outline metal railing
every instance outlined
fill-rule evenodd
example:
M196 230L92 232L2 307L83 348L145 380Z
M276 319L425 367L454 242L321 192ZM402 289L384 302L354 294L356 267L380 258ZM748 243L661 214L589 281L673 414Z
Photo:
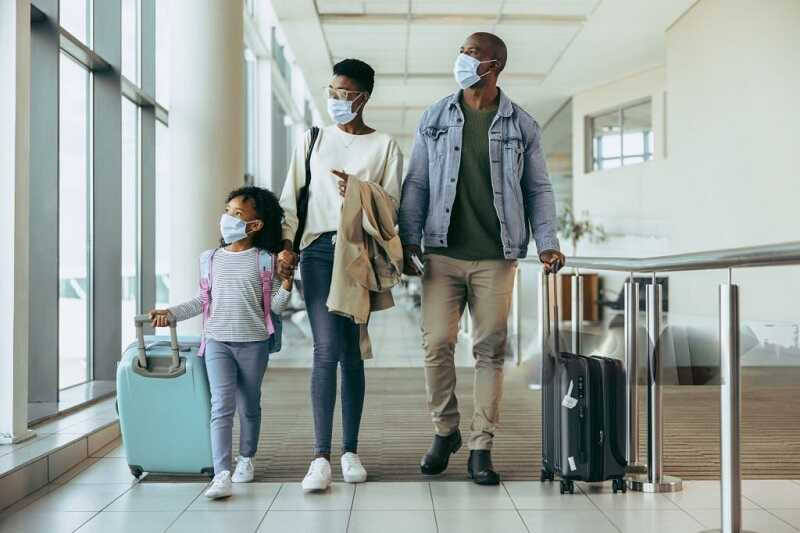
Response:
M656 281L656 273L728 269L728 281L719 285L719 347L721 367L721 530L725 533L742 533L740 433L741 395L738 286L732 283L732 269L800 264L800 241L777 244L708 251L649 258L620 258L578 257L568 258L568 266L576 269L572 281L572 333L574 350L579 351L581 326L583 321L582 305L583 281L578 269L585 269L627 272L630 276L624 285L624 320L626 380L626 414L627 438L626 447L629 470L628 482L631 489L648 492L662 492L682 490L682 480L663 474L662 440L663 430L661 378L661 358L659 340L662 304L661 288ZM646 321L648 340L647 371L648 450L646 467L639 464L637 370L637 323L639 311L638 286L634 279L634 273L652 273L652 282L647 286ZM549 323L548 278L541 272L538 305L540 340L543 359L548 350ZM535 257L522 261L533 262Z

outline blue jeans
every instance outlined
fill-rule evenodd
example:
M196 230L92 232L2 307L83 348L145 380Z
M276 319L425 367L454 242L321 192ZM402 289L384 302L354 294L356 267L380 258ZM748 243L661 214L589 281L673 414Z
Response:
M314 453L319 454L331 453L332 426L337 390L337 367L341 366L341 390L343 437L342 452L357 452L358 436L363 407L365 391L364 366L359 347L359 328L351 319L329 312L326 303L331 285L334 251L333 237L336 233L326 233L318 238L301 252L300 267L304 290L304 297L314 342L313 364L310 384L315 433Z
M240 455L244 457L252 457L256 454L261 422L261 385L269 360L268 341L254 342L222 342L208 339L204 358L211 392L211 441L215 475L225 470L232 471L232 438L233 416L238 407L240 424Z

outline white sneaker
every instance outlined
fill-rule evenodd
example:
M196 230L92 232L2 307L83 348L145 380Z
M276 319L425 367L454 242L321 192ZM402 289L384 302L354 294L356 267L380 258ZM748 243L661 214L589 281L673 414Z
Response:
M240 456L237 460L236 467L231 479L233 483L245 483L252 482L254 478L254 467L252 458Z
M360 460L359 456L356 453L348 452L341 456L341 463L343 478L347 483L361 483L367 480L367 473Z
M316 458L310 465L308 472L302 482L302 489L307 492L312 491L324 491L331 485L331 467L329 461L324 458Z
M226 470L215 475L210 486L205 492L205 496L210 499L217 499L231 496L232 492L231 472Z

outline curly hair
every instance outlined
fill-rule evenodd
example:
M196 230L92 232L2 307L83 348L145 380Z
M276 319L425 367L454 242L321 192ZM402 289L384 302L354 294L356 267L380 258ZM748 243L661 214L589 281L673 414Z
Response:
M282 224L284 213L277 197L269 190L253 186L245 186L230 192L227 197L226 202L230 202L234 198L240 197L252 201L259 220L263 221L263 227L253 234L253 243L255 247L275 253L281 251L282 233ZM221 239L220 246L225 246L225 242Z

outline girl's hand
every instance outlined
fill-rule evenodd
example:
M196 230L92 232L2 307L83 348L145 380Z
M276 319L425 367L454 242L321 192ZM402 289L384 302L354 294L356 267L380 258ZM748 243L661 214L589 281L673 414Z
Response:
M153 327L167 327L172 317L170 312L167 310L162 310L156 309L149 312L150 320Z
M340 195L344 198L347 187L349 175L343 171L339 171L331 169L331 173L335 175L339 180L337 184Z

